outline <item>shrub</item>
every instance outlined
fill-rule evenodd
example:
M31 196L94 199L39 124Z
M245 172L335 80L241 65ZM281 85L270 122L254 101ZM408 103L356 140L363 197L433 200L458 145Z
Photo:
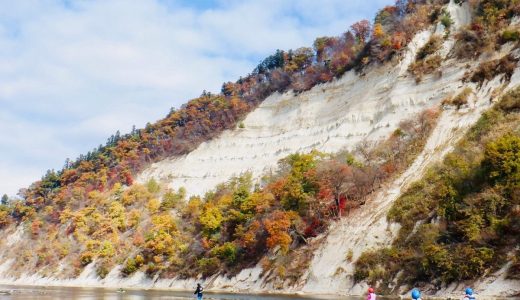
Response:
M125 276L127 276L134 273L137 269L137 267L134 259L132 258L128 258L124 266L121 271Z
M486 145L485 154L485 163L488 167L490 172L489 175L493 180L497 180L511 185L512 186L516 186L520 185L520 137L512 134L508 134Z
M144 263L144 258L140 255L138 255L134 258L128 258L122 270L122 273L126 276L130 275L137 271Z
M209 203L206 204L202 213L199 218L199 221L202 227L206 234L211 234L216 232L220 227L223 221L223 217L221 212L218 207L217 207Z
M197 265L198 267L201 271L203 276L206 277L215 273L220 267L220 262L218 258L213 257L211 258L202 258L197 261Z
M478 67L473 73L465 74L464 79L462 80L477 83L479 87L483 85L483 83L491 80L499 75L503 75L503 81L509 82L516 68L517 62L519 60L511 55L507 55L500 59L493 60L481 63Z
M136 228L139 224L141 220L141 213L140 211L136 209L132 209L128 214L126 222L129 228Z
M110 257L114 256L116 251L115 250L113 244L109 241L103 241L101 244L99 252L99 256L102 257Z
M153 275L157 273L160 269L160 267L156 264L152 262L150 262L146 265L146 269L145 272L149 277L153 277Z
M90 251L85 251L80 255L79 259L82 266L85 266L89 264L93 261L94 255L95 254Z
M173 209L177 207L178 205L184 201L186 194L186 190L182 187L180 188L179 188L177 192L175 192L171 190L169 190L164 194L163 199L161 205L161 209L164 210Z
M269 235L267 239L267 246L272 249L279 246L282 253L287 253L290 244L292 240L287 232L291 224L289 214L278 210L273 213L271 217L264 220L264 225Z
M502 97L501 101L497 103L497 107L503 111L506 112L511 112L520 110L520 88L515 88L517 89L512 90Z
M154 178L152 178L147 182L146 186L149 192L153 194L155 194L159 192L160 190L160 186Z
M442 104L445 105L452 105L456 106L457 109L461 109L460 108L468 103L468 99L471 94L473 91L471 88L467 87L460 93L455 97L453 98L450 97L444 100L443 100Z
M109 273L112 266L111 262L109 261L104 261L96 267L96 274L102 279L104 279L108 274Z
M515 252L515 256L513 258L513 262L511 266L508 271L507 276L508 279L519 280L520 278L520 250L518 250Z
M518 42L520 39L520 32L516 30L505 30L502 32L501 39L501 43L503 44L509 42Z
M235 262L237 254L237 248L234 244L230 242L227 242L222 245L216 247L211 250L211 255L218 257L218 258L227 262L230 264L232 264Z
M427 57L435 53L442 48L442 38L437 35L433 35L423 47L419 49L416 56L416 60L423 60Z
M442 59L440 55L435 55L430 57L429 57L424 60L420 60L415 62L411 64L409 68L409 72L415 77L417 83L421 82L424 75L431 74L438 70L442 63Z
M147 208L150 214L154 214L158 212L161 205L161 204L160 200L156 198L153 198L149 200L147 204Z
M0 229L4 227L5 227L10 224L10 217L8 212L4 210L0 210Z
M502 114L498 111L493 109L484 112L474 126L469 130L468 135L468 140L472 141L476 141L480 139L482 135L486 133L494 126L503 118ZM500 106L501 102L497 105Z
M450 13L446 11L441 15L440 20L441 24L449 31L454 22L451 17Z
M351 262L353 258L353 250L351 249L350 248L347 252L346 256L346 260L349 262Z
M109 212L108 213L112 223L117 228L123 232L126 228L126 215L124 206L118 201L113 201L110 205L108 210Z
M474 59L479 57L484 51L491 50L495 49L495 42L493 36L485 32L481 29L477 25L473 24L472 28L466 28L460 31L456 36L456 43L453 49L455 56L460 59Z
M389 262L394 261L396 262L399 261L399 255L394 249L388 248L383 249L374 251L369 251L362 253L358 259L355 264L355 269L353 277L355 282L359 282L363 280L367 280L369 284L373 284L380 280L385 278L389 272L385 272L384 265Z
M121 198L121 202L126 206L128 206L134 204L141 203L149 201L152 197L152 195L148 190L148 189L143 186L138 184L134 184L122 194Z

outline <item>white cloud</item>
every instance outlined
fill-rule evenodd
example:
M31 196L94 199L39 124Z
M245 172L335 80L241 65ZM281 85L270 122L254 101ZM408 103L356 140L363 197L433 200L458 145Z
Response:
M316 36L341 34L355 20L373 16L375 10L389 3L393 0L353 1L334 0L254 1L222 0L205 9L196 8L188 2L157 0L95 0L91 1L27 0L22 1L0 0L0 122L0 193L15 194L19 188L29 185L49 168L60 168L66 157L73 158L105 142L108 136L118 130L128 132L133 124L140 127L165 115L172 106L178 106L201 93L203 89L217 92L222 82L236 79L250 71L260 59L276 50L309 46Z

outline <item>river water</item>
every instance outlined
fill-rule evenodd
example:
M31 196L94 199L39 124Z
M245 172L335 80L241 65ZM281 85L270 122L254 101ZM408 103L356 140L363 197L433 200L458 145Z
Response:
M116 289L92 288L54 287L38 287L4 286L0 285L0 300L53 300L57 299L70 300L95 300L99 299L106 300L138 300L145 299L149 300L184 299L196 299L194 295L190 292L147 290L131 290L119 291ZM341 299L352 300L360 300L362 297L343 297L325 296L321 297L315 296L311 297L297 296L267 295L260 295L205 293L204 300L250 300L273 300L278 299L285 300Z

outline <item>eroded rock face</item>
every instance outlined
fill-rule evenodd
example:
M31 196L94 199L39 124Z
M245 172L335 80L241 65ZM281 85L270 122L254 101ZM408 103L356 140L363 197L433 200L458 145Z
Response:
M219 138L204 144L184 157L166 160L155 164L141 174L140 180L145 181L152 177L167 181L172 188L186 187L189 194L201 194L213 188L224 179L250 170L256 178L276 168L277 161L290 153L305 152L315 149L326 152L334 152L344 148L351 149L363 141L373 141L388 136L401 121L408 119L426 108L437 107L446 96L458 94L468 84L461 82L464 72L478 66L479 62L468 63L450 59L448 55L454 44L453 38L446 39L439 53L444 60L440 69L442 76L430 75L418 84L407 72L408 66L414 61L416 53L439 28L418 33L399 62L392 65L374 67L361 76L351 71L338 80L318 86L307 92L296 95L292 93L272 95L244 120L244 127L224 132ZM364 250L390 245L399 229L397 225L387 223L386 216L393 202L409 184L420 178L428 166L440 160L478 119L483 111L491 106L492 93L502 85L501 78L496 78L479 89L470 85L475 91L468 106L460 110L445 109L424 150L406 172L393 182L376 193L367 206L332 226L324 242L315 254L309 270L296 286L287 289L293 292L362 294L367 287L362 284L354 284L352 277L354 269L353 263ZM256 269L242 271L248 278L217 278L212 281L213 288L221 289L232 286L235 290L266 291L273 288L269 282L265 282ZM481 290L488 295L505 295L514 291L513 286L519 284L488 279L490 288L481 283ZM450 3L448 9L454 18L454 30L469 23L471 18L466 3L461 6ZM503 92L520 84L520 73L517 69L511 82L504 88ZM511 49L506 47L496 55L506 55ZM345 257L350 250L354 258L348 262ZM173 281L173 285L181 287L187 282ZM439 292L449 294L449 288Z
M317 86L310 91L295 95L291 91L282 95L276 94L269 97L243 121L243 128L227 131L217 138L201 145L197 149L185 156L165 160L154 164L140 174L137 180L143 182L153 177L169 183L172 188L185 187L190 195L197 194L201 195L232 176L248 171L257 177L276 168L278 160L292 153L309 151L315 149L326 152L335 152L344 148L352 149L360 142L384 138L397 127L400 122L413 116L426 108L436 106L449 93L456 91L460 85L459 80L465 70L453 68L446 70L444 76L439 80L431 78L418 85L406 74L407 64L415 57L415 53L428 39L431 33L426 31L418 34L404 58L397 65L376 67L361 76L352 72L333 82Z
M315 149L326 152L335 152L345 148L352 149L364 141L373 141L385 138L404 120L409 119L425 109L439 106L445 96L457 94L467 86L460 80L468 69L476 68L480 62L461 62L449 58L449 53L454 44L453 37L446 39L439 53L443 61L438 74L427 75L419 84L407 71L417 52L428 40L432 34L439 33L439 27L417 33L401 58L383 66L374 66L361 75L351 71L339 79L296 95L292 92L271 95L243 121L243 127L223 132L218 138L203 144L187 155L164 160L150 166L138 176L138 181L143 182L153 178L166 182L171 188L185 187L189 195L202 194L234 175L249 171L257 178L276 168L278 160L292 153L309 151ZM443 157L471 125L475 123L483 111L491 106L491 95L503 84L498 77L478 89L470 85L474 91L467 106L459 110L444 109L423 151L403 174L375 193L363 208L330 226L328 233L315 253L309 269L296 285L286 287L283 292L362 294L366 287L362 284L355 285L352 279L354 268L353 263L364 250L390 245L399 229L398 225L386 223L386 215L393 202L409 184L421 177L426 168ZM95 275L94 262L86 267L78 277L68 280L61 279L59 272L53 278L37 274L23 274L18 278L11 277L9 270L11 261L4 261L0 266L0 282L25 284L98 286L148 288L167 288L190 289L199 281L193 278L185 280L169 279L151 280L140 271L128 278L120 278L120 266L116 267L102 280ZM264 278L261 266L243 270L236 277L214 276L204 284L208 289L234 291L269 292L275 290L273 284ZM511 292L519 293L520 283L503 279L503 270L479 283L479 289L488 295L504 295ZM454 30L470 22L467 4L460 6L450 2L448 9L454 18ZM7 246L18 242L23 231L22 226L5 238ZM517 68L510 83L501 90L503 94L520 83L520 73ZM456 289L448 287L438 295L447 295ZM510 48L506 47L496 55L509 55ZM352 260L346 261L347 251L352 253ZM0 258L6 256L0 249Z
M278 160L292 153L309 151L315 149L326 152L335 152L344 148L353 149L360 141L372 141L387 137L401 121L408 119L426 108L438 105L446 95L456 93L462 85L460 79L465 70L464 66L445 62L441 79L434 75L427 77L419 85L407 72L409 66L415 59L416 53L428 40L432 34L438 33L433 29L418 33L408 46L407 50L397 63L373 67L363 75L351 71L338 80L315 87L309 91L296 95L292 92L271 95L243 121L244 127L226 131L217 138L201 145L195 150L185 156L163 160L144 170L138 177L138 181L143 182L153 177L169 183L172 188L185 187L189 195L202 194L234 175L249 171L258 177L276 168ZM452 2L447 7L454 20L453 31L469 23L471 18L467 3L460 6ZM445 59L454 43L453 37L446 40L439 54Z

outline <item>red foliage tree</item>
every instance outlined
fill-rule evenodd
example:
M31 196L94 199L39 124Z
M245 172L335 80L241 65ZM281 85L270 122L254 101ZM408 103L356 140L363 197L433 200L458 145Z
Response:
M371 25L369 21L367 20L362 20L355 23L351 26L351 28L355 36L359 43L364 44L365 44L367 39L369 38L371 31Z

